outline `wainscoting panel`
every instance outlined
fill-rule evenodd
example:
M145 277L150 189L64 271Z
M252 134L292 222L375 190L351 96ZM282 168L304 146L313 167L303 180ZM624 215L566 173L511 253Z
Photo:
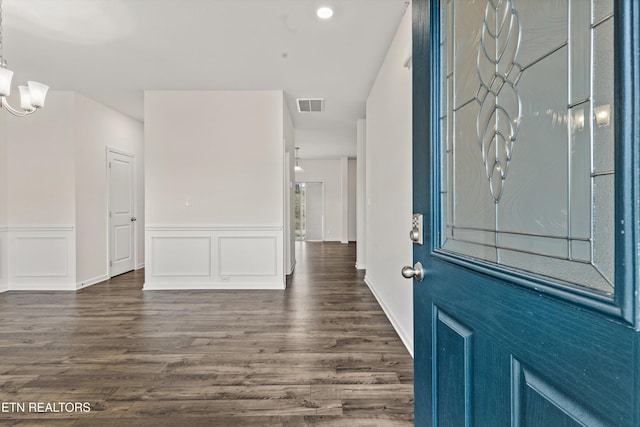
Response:
M76 290L75 275L76 271L75 236L74 226L21 226L8 228L8 290L62 290L67 291Z
M191 236L186 235L182 236L155 236L151 238L152 254L153 262L151 272L153 277L183 277L187 276L206 277L211 277L211 236L207 235L195 235Z
M276 253L278 248L277 244L277 240L276 236L256 237L222 236L218 238L219 256L219 274L222 276L276 276L278 258Z
M284 289L285 285L283 266L283 230L279 227L171 226L151 226L146 228L145 239L145 260L147 265L144 290L205 289Z

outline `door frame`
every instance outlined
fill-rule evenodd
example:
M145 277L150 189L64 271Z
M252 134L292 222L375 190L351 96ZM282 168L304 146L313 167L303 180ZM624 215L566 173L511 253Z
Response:
M414 141L429 141L424 144L414 144L413 163L414 170L413 181L414 189L425 189L414 196L414 211L430 213L424 235L425 247L414 247L414 260L432 257L483 273L498 280L535 290L584 308L606 314L640 330L640 295L635 296L635 290L640 282L640 252L635 243L640 239L640 108L640 59L637 54L640 49L640 4L634 0L614 0L614 47L614 97L617 108L614 115L615 183L615 287L613 299L589 290L556 283L524 272L505 271L504 267L440 251L440 235L430 230L440 230L441 199L433 184L439 182L440 134L439 120L440 116L440 73L436 71L440 69L440 0L413 0L413 54L414 60L413 85L414 89L413 104L414 116L424 120L414 120L413 135Z
M306 190L306 184L310 183L313 184L321 184L322 196L322 201L321 224L321 240L309 240L305 237L304 241L319 242L325 241L325 218L326 214L325 209L326 209L325 196L325 181L315 181L311 180L309 181L295 181L294 184L304 184ZM305 198L305 214L306 212L306 196Z
M110 230L111 226L111 219L109 215L111 208L110 192L111 188L111 169L109 166L109 154L112 153L121 155L132 158L133 172L133 214L137 219L138 213L138 194L137 187L138 183L137 174L138 168L136 154L124 151L107 145L105 153L106 185L106 211L107 255L106 260L107 276L111 279L111 254L110 252L112 243ZM138 222L133 223L133 246L134 272L138 268Z

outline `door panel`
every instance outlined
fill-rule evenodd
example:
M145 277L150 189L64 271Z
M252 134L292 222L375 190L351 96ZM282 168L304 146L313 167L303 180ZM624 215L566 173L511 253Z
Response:
M134 158L117 152L108 151L109 185L109 231L110 265L110 277L133 270L135 261L134 255L135 251L135 200L134 183L135 169Z
M640 425L640 389L637 286L638 276L638 106L638 33L640 9L636 1L603 1L548 0L535 2L499 0L413 0L414 149L413 164L414 212L425 214L424 245L414 245L414 261L424 264L424 281L414 281L416 426L505 426Z

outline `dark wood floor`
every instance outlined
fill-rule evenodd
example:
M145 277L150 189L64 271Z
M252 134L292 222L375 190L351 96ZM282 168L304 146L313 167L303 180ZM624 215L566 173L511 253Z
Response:
M105 426L413 426L413 361L355 268L355 246L335 243L298 243L298 264L286 291L172 291L142 292L143 271L130 273L76 293L8 293L0 295L0 402L90 402L90 413L0 413L0 425Z

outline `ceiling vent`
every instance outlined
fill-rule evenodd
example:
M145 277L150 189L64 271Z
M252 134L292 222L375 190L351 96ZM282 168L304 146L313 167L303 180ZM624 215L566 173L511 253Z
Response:
M297 101L298 112L303 113L322 112L323 110L324 99L318 98L311 99L309 98L301 99L303 98L298 98Z

